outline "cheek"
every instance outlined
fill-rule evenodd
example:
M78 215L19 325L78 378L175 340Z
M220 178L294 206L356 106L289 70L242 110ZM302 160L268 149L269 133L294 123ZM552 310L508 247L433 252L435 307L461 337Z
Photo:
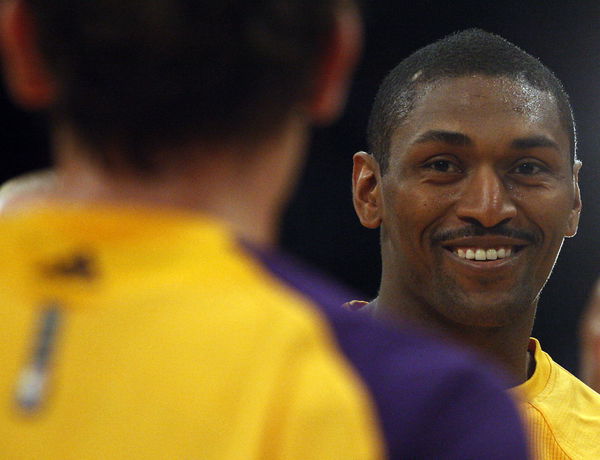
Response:
M403 241L405 246L416 246L430 227L445 215L445 211L448 207L448 200L443 196L429 193L417 187L397 187L393 194L389 194L386 200L387 204L384 213L384 221L392 224L389 229L390 233L394 233L397 240Z
M543 196L533 197L523 200L522 205L531 220L537 225L541 232L546 244L558 244L562 241L568 230L568 225L572 210L573 204L573 200L567 191L557 192Z

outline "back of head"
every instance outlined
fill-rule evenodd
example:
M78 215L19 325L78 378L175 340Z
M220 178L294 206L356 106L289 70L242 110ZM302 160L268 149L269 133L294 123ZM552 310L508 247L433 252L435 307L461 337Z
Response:
M313 71L332 24L336 0L303 1L299 0L129 0L125 1L109 0L82 1L76 0L25 0L34 16L42 55L56 82L58 94L51 112L57 121L69 123L83 140L98 153L102 162L109 162L110 158L102 158L102 152L116 148L127 155L126 160L137 167L151 167L155 154L166 146L175 147L197 139L207 142L236 142L261 139L277 128L299 101L311 90Z
M551 94L556 101L561 122L571 141L571 155L574 160L576 141L575 126L568 96L556 76L537 59L501 37L478 29L470 29L447 37L420 49L404 60L389 73L380 86L370 117L368 131L368 139L370 151L378 161L384 172L387 166L390 142L393 132L409 115L418 100L422 88L426 85L442 79L479 75L494 77L503 77L518 81L537 89Z

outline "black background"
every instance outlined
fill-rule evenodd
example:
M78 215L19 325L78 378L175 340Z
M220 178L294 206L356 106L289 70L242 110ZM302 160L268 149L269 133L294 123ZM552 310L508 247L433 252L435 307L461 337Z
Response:
M371 0L364 3L366 42L363 59L357 72L345 116L334 126L316 131L306 171L301 181L300 188L285 218L281 241L285 248L360 290L368 297L376 296L380 272L378 233L362 228L355 217L351 201L351 157L354 152L366 148L364 134L371 103L380 81L393 66L413 51L454 31L476 26L500 34L540 59L553 70L563 82L572 99L578 126L579 144L578 154L584 165L581 175L581 184L584 206L579 234L566 242L553 274L541 297L534 333L554 359L574 373L577 369L577 326L580 314L599 271L600 255L595 238L600 221L600 154L600 1L584 0L553 2L535 0L459 1L417 0L413 2ZM0 150L3 154L0 181L17 174L48 165L47 129L42 118L15 110L2 92L0 102L3 117L0 132Z

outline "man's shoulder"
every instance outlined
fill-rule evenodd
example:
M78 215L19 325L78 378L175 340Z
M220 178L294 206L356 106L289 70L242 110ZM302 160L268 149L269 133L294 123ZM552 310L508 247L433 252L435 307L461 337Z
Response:
M537 340L531 338L530 349L535 349L536 370L531 379L533 382L526 382L522 387L526 392L527 399L535 405L547 405L552 407L556 405L568 407L573 411L577 410L590 411L591 415L595 413L598 423L600 423L600 395L575 376L554 361L549 354L543 351Z
M592 459L600 458L600 395L558 364L546 353L539 349L536 353L537 368L535 373L540 372L544 379L544 385L528 398L526 408L527 423L530 431L546 434L542 437L546 440L535 447L542 454L549 455L553 449L565 452L573 458Z
M551 359L552 375L549 382L552 386L548 393L548 403L559 406L568 407L570 413L578 418L581 418L584 425L594 426L596 433L600 433L600 394L595 391L575 376ZM599 452L600 455L600 442L598 442Z
M595 391L575 376L554 361L551 362L552 369L556 376L556 391L561 394L563 389L568 397L576 398L580 398L585 402L584 407L597 414L598 422L600 424L600 394ZM565 392L568 388L569 392Z

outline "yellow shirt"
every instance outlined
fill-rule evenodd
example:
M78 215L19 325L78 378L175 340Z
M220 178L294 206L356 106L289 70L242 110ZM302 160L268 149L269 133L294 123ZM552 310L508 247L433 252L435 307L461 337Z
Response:
M545 460L581 459L600 460L600 395L553 361L547 353L543 352L538 341L532 338L528 348L533 351L536 364L535 372L529 380L511 390L522 402L525 418L525 423L533 450L537 458Z
M0 328L0 458L4 460L167 459L238 460L265 459L375 459L381 455L381 438L370 399L332 340L329 327L307 300L265 272L221 225L198 216L132 209L50 209L0 220Z

